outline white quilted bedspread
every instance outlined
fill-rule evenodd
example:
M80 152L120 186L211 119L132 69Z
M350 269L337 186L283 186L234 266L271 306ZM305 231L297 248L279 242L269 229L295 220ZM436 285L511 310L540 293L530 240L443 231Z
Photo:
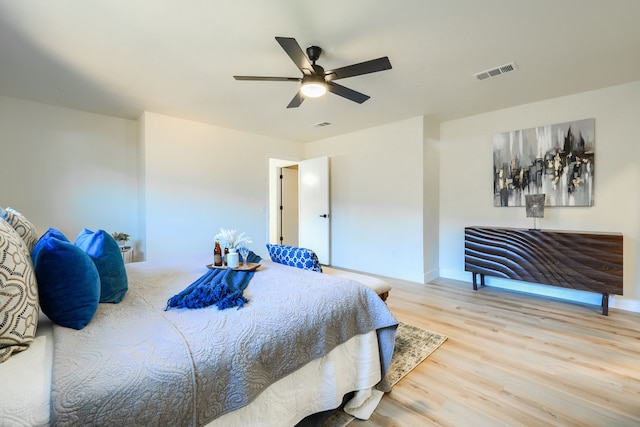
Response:
M206 272L207 258L188 262L163 264L150 262L127 264L129 291L120 304L101 304L93 320L81 331L54 326L54 357L51 401L53 425L156 425L189 426L203 425L226 413L247 405L265 388L356 335L377 329L383 368L387 367L392 355L397 322L377 295L368 288L345 279L287 267L264 260L244 293L250 302L242 308L219 311L216 307L193 310L183 309L164 311L167 300Z

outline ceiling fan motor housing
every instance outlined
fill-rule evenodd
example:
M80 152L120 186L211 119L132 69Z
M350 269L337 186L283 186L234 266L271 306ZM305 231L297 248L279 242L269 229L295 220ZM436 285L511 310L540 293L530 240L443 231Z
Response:
M325 74L324 68L318 65L314 64L312 64L312 74L315 74L320 76L324 76Z
M320 57L322 50L320 47L316 46L310 46L306 48L307 55L309 58L314 64L315 66L315 61Z

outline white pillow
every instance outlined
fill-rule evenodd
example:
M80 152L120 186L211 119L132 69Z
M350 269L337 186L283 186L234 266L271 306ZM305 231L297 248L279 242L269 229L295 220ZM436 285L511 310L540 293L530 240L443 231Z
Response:
M5 209L0 208L0 217L7 221L18 233L27 245L29 252L31 252L38 238L38 234L35 226L23 215L19 212L9 207Z
M39 314L37 284L29 250L18 232L4 219L0 219L0 364L14 354L27 349L32 342L35 336Z

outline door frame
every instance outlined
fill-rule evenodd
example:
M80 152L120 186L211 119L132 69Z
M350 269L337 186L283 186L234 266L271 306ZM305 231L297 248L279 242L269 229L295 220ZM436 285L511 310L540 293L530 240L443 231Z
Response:
M279 226L278 222L279 218L279 198L280 186L279 169L291 166L298 165L298 161L287 160L274 158L269 158L269 164L268 183L269 187L268 192L268 229L267 242L273 244L279 244Z
M273 158L269 158L268 175L268 219L267 242L271 244L280 244L280 227L279 223L280 215L280 193L281 189L280 184L280 169L295 166L300 167L300 164L306 160L295 161ZM328 245L326 257L326 265L330 265L331 251L331 229L329 225L328 236ZM329 194L329 203L327 215L330 215L331 206L330 191L330 183L327 182ZM298 170L298 186L300 186L300 170ZM298 218L298 227L301 221ZM330 172L327 178L330 179ZM300 243L299 236L297 241ZM331 159L327 156L327 160Z

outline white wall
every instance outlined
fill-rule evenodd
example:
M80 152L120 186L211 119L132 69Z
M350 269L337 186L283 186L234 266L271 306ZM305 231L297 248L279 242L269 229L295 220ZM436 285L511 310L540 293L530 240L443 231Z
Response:
M254 241L250 248L262 256L266 256L265 244L268 240L268 169L270 157L300 160L303 152L303 144L146 112L141 119L143 130L144 173L145 187L143 204L146 215L144 219L147 248L146 259L151 260L211 252L214 244L213 238L221 228L235 229L239 232L244 232Z
M110 232L121 231L131 235L134 242L139 242L136 223L137 211L135 203L137 195L136 163L137 125L132 121L0 96L0 179L2 183L0 191L0 206L13 207L23 213L37 227L39 234L51 227L59 228L72 242L82 228L104 229Z
M210 251L214 234L223 226L249 233L259 254L268 238L268 158L296 160L327 155L331 157L333 265L421 282L438 274L444 277L470 281L470 273L464 272L464 226L475 225L531 227L523 208L494 208L492 200L492 140L494 133L592 117L596 124L595 206L587 208L554 208L545 210L545 218L537 222L541 228L623 232L624 236L624 296L611 298L611 306L640 312L640 194L636 188L640 180L640 144L637 137L640 112L640 82L520 106L436 125L422 116L304 145L146 112L137 122L0 96L0 180L0 206L11 206L23 212L42 232L53 225L72 238L84 227L129 232L138 248L138 261L148 251L152 259ZM525 289L598 304L599 295L531 285ZM488 285L513 287L514 282L488 279Z
M439 204L440 194L440 161L439 150L440 140L440 125L437 121L425 117L423 125L424 133L422 174L423 172L423 220L424 240L423 244L424 252L423 256L425 269L424 283L439 277L439 225L440 219L439 212L440 208Z
M332 265L420 282L424 281L425 271L423 257L423 120L421 116L411 119L305 144L305 155L306 159L323 156L330 156L331 206L331 235Z
M537 222L540 228L568 230L622 232L624 237L624 297L612 296L609 306L640 311L640 274L637 267L640 263L640 192L638 188L640 181L640 82L628 84L525 105L443 123L440 130L440 273L444 277L471 281L471 274L464 272L464 226L484 226L532 227L531 218L525 218L524 208L494 208L492 195L493 135L500 132L595 117L595 205L591 207L560 207L545 209L545 217ZM600 304L600 295L531 285L527 290L595 304ZM525 289L521 285L507 280L488 279L488 285Z

